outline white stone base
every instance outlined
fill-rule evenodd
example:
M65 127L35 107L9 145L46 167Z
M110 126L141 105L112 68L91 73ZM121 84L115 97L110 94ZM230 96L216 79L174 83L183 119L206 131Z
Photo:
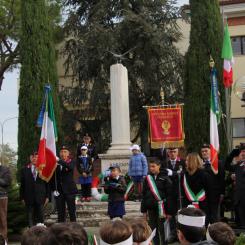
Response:
M128 165L131 155L132 154L125 155L127 154L120 154L116 155L108 154L100 154L99 157L101 161L101 172L103 172L109 168L113 163L118 163L119 167L120 166L122 174L124 174L125 175L128 171Z
M113 155L114 157L119 155L122 156L120 155L125 155L127 156L131 154L130 147L131 147L131 143L127 143L123 144L123 143L118 144L114 144L112 143L110 148L107 150L106 154L109 155Z

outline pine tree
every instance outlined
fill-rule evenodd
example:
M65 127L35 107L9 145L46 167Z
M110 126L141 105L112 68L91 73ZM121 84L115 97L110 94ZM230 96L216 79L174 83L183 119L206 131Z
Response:
M19 117L18 140L18 168L19 168L28 162L30 153L34 150L37 150L40 136L40 130L36 126L38 116L41 106L44 93L44 85L49 82L51 84L55 107L56 119L59 126L59 103L57 93L58 87L58 80L56 70L56 66L55 51L53 41L53 31L49 16L48 17L46 1L44 0L35 1L31 0L21 0L21 25L20 52L21 66L19 96Z
M67 35L69 36L65 49L65 53L67 56L67 64L72 71L78 87L72 90L68 102L77 106L86 102L89 111L83 110L76 112L77 120L81 120L81 117L91 117L91 115L97 119L97 129L90 133L92 133L110 129L109 120L110 111L109 110L109 85L110 65L118 62L110 52L122 54L131 49L121 62L128 68L129 82L130 110L131 126L135 128L137 132L135 137L130 140L134 141L141 135L141 143L148 145L147 138L147 121L146 110L142 108L145 105L155 105L160 103L160 91L161 85L164 89L167 102L180 102L183 97L181 74L183 60L174 43L178 41L180 37L180 33L176 22L178 15L178 10L175 6L173 0L149 1L120 1L116 0L110 1L104 0L98 1L94 0L88 1L66 0L68 7L75 6L68 17L66 24ZM87 123L82 120L81 122L88 131L91 122ZM104 135L108 137L111 132L103 131ZM105 150L108 145L103 144Z
M224 100L223 91L224 91L221 80L222 70L221 50L222 48L222 20L220 12L218 0L190 0L191 21L190 44L186 57L185 82L185 98L184 115L185 125L186 143L189 150L198 151L203 143L210 143L209 135L210 125L209 118L210 120L210 87L211 83L210 78L210 68L209 64L210 56L212 56L215 62L218 73L219 89L221 93L221 100ZM224 137L224 134L220 131L220 138ZM222 146L224 146L224 142L222 142Z

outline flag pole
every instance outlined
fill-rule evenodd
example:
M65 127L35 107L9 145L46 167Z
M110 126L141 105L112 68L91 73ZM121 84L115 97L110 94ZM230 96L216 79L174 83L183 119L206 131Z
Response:
M228 144L227 153L231 152L232 148L232 136L231 119L231 88L229 87L230 88L225 88L225 106L226 112L225 110L226 120L226 125L224 125L224 126L226 133L226 137ZM222 6L222 18L223 34L224 37L224 29L226 24L228 23L227 16L224 15L224 11ZM223 119L223 115L222 114L222 119ZM225 122L224 121L224 120L221 121Z

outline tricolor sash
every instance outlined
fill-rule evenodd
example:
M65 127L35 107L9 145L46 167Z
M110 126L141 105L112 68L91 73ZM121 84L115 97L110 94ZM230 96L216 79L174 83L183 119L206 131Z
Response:
M131 192L132 189L134 185L133 181L130 181L127 187L126 192L124 196L124 199L127 200L130 192Z
M164 206L164 202L161 197L158 190L155 182L152 176L150 175L149 174L146 178L148 184L151 192L154 197L158 203L158 207L159 217L162 218L166 218L166 215Z
M206 196L204 188L195 195L188 184L186 178L185 174L184 176L184 179L183 184L185 193L188 200L197 208L199 208L199 202L205 200Z

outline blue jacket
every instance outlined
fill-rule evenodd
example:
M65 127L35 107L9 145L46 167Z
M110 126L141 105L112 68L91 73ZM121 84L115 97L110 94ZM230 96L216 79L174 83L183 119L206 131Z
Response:
M128 175L131 176L147 176L148 170L148 164L145 155L142 153L138 153L140 154L133 155L130 160L129 165Z

